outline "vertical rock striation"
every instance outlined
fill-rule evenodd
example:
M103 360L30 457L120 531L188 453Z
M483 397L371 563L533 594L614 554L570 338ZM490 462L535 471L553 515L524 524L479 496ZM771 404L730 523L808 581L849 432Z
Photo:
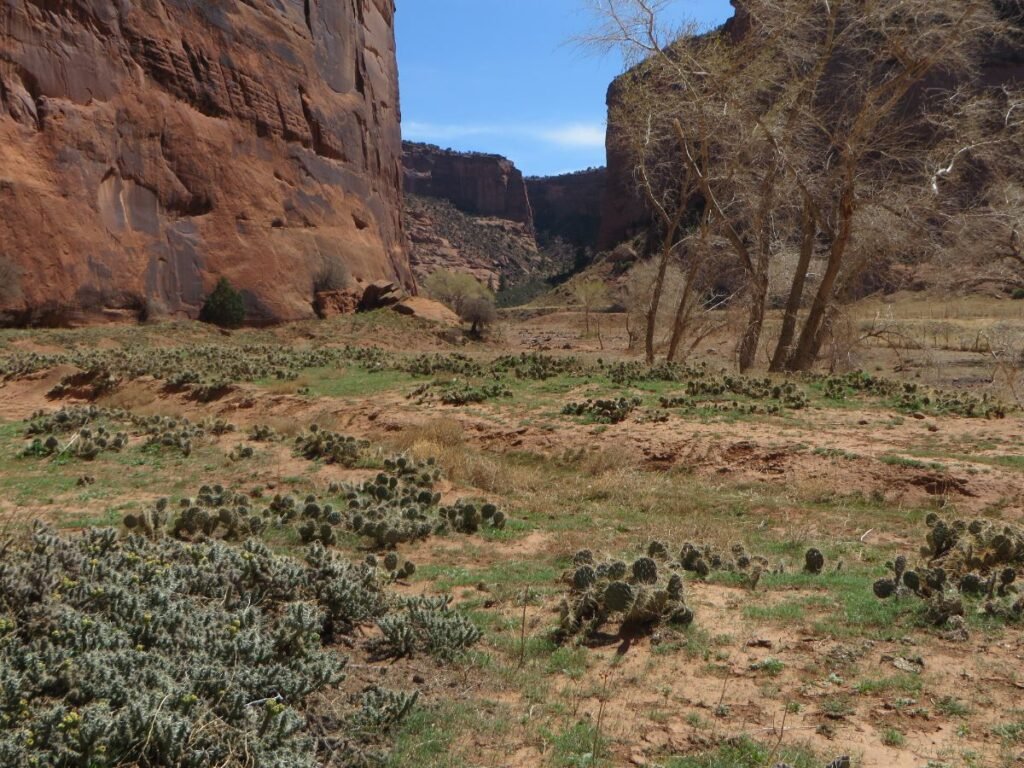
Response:
M0 0L0 256L14 262L21 272L21 297L7 306L25 321L58 321L111 308L144 309L194 316L205 293L222 274L242 290L253 319L271 321L311 317L312 281L327 259L343 262L355 278L396 280L413 288L401 220L401 148L393 0Z

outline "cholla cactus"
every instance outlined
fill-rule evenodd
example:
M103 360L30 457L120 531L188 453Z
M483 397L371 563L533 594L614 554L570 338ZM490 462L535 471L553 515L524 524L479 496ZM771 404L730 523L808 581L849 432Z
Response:
M381 658L394 658L413 655L417 652L425 652L439 659L451 660L461 655L481 638L481 632L461 613L451 610L448 598L410 598L404 601L404 610L385 617L377 622L383 636L375 644L375 649Z
M356 765L339 754L333 741L314 738L309 725L329 715L355 752L383 746L382 733L408 714L417 697L373 689L345 706L322 710L318 693L342 680L345 660L324 645L346 634L356 643L355 627L371 622L409 624L408 645L447 659L479 639L479 632L443 598L409 601L387 593L373 569L337 558L317 543L308 550L305 564L277 555L255 541L236 548L216 541L197 544L132 535L122 538L110 529L68 537L38 525L26 546L6 549L0 575L0 765L61 765L73 754L75 764L205 765L213 754L218 763L229 764L228 756L245 754L253 765L309 767L336 760ZM211 498L226 495L211 487L199 495ZM45 642L45 660L38 654Z

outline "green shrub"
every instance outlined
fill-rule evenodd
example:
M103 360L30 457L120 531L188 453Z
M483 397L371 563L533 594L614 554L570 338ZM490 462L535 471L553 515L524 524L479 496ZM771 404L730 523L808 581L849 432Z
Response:
M242 296L225 277L220 277L213 291L206 299L199 315L200 321L226 327L237 327L242 325L245 319L245 310Z
M438 270L426 278L423 285L429 295L445 304L460 315L466 303L473 299L481 299L493 301L493 295L490 290L471 275L447 270Z

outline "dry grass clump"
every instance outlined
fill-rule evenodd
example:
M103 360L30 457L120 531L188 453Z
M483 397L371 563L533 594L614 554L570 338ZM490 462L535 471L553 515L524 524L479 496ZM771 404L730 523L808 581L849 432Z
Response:
M97 399L97 406L108 408L118 408L132 411L141 415L178 415L169 413L168 403L160 400L157 393L152 386L142 382L130 381Z
M394 447L402 451L411 451L418 444L425 448L429 445L435 445L439 450L460 447L465 443L464 429L459 421L453 418L441 417L406 427L391 440Z
M441 417L409 426L388 439L389 447L410 454L415 460L434 458L452 483L462 486L471 487L487 493L506 495L528 493L545 482L532 468L519 465L502 454L485 454L467 445L464 430L460 422L454 419Z
M579 468L582 473L591 477L596 477L627 472L635 469L636 463L636 457L634 452L622 445L608 445L589 452L579 461Z
M266 384L265 388L269 393L277 395L288 394L297 394L301 391L308 389L312 384L310 377L306 375L300 375L294 379L274 381Z

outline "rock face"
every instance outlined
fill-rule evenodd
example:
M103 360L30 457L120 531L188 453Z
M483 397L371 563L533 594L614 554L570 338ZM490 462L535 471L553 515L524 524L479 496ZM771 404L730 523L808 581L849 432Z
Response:
M410 242L410 258L413 270L419 279L424 279L435 271L446 270L471 274L494 291L545 272L544 256L540 253L532 228L520 222L493 216L476 216L464 213L450 201L407 194L405 201L405 226Z
M534 217L534 224L541 241L558 236L572 245L593 247L598 243L601 224L601 214L607 174L604 167L551 177L532 177L527 179L527 188Z
M497 291L559 274L572 267L575 251L592 247L597 240L605 170L599 168L562 176L525 179L511 161L499 155L455 152L430 145L405 143L405 227L410 239L410 260L415 274L421 279L442 268L470 274Z
M648 229L651 221L647 207L637 188L633 173L633 167L629 153L623 150L623 140L620 135L620 127L613 121L609 119L606 134L606 169L605 182L600 209L600 222L597 246L601 250L611 250L618 244ZM622 77L611 82L607 95L607 105L610 116L621 98Z
M43 321L110 308L136 308L194 317L205 294L222 275L243 291L251 319L271 321L312 316L314 276L327 261L341 261L355 278L392 280L414 289L401 222L401 150L392 0L5 0L0 5L0 255L21 269L21 297L9 305L24 321Z
M405 142L403 160L406 193L449 200L460 210L471 215L499 218L517 222L532 228L533 218L526 186L522 174L511 161L498 155L454 152L431 145Z

